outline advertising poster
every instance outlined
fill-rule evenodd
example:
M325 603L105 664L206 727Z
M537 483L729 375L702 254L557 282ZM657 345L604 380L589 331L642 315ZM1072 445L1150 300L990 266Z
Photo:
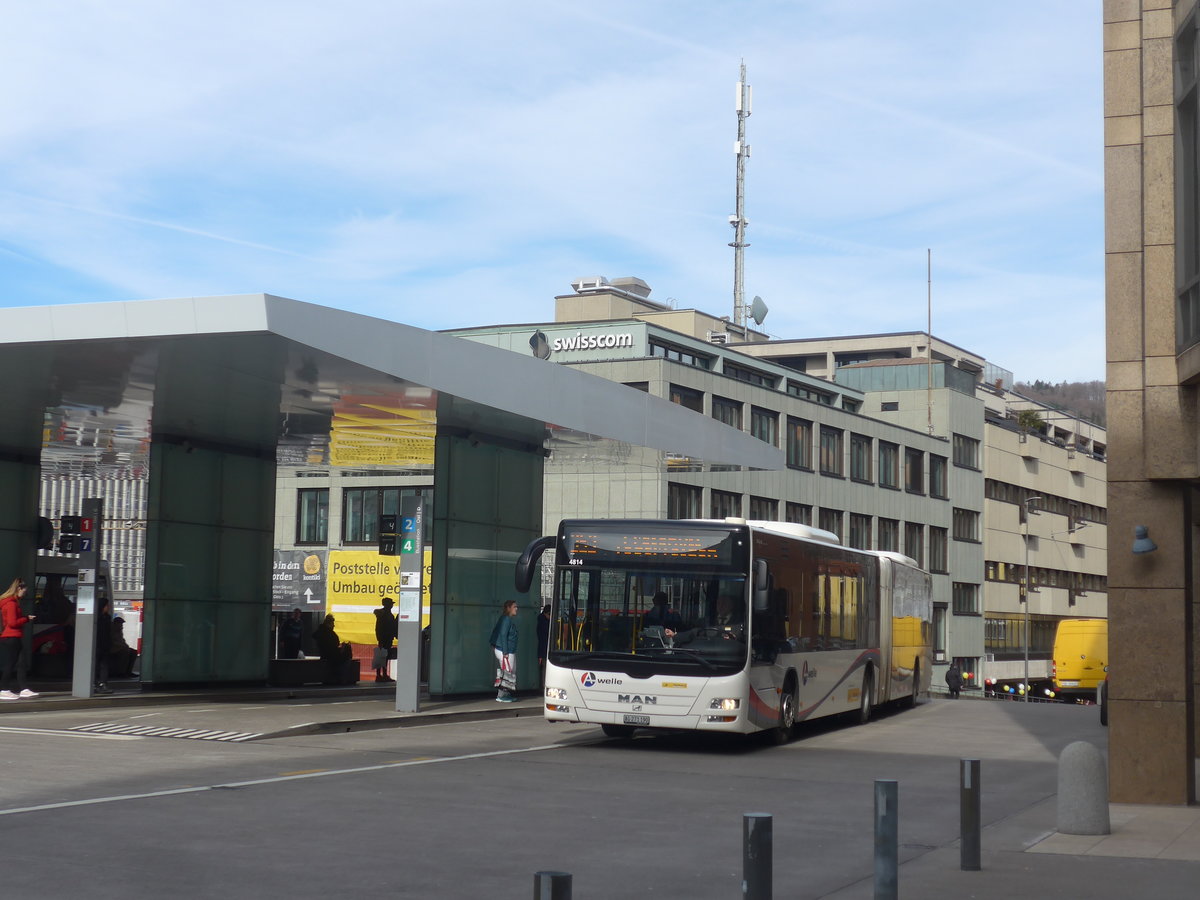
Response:
M287 550L276 549L274 553L272 577L272 611L285 612L297 608L307 613L324 611L326 595L326 550L303 549Z
M342 641L361 644L376 644L374 609L379 608L383 597L390 597L400 602L400 556L380 556L376 550L330 550L326 589L327 611L336 617L335 629ZM424 574L421 591L421 618L423 627L429 623L429 575L431 567L431 551L427 547L424 552Z

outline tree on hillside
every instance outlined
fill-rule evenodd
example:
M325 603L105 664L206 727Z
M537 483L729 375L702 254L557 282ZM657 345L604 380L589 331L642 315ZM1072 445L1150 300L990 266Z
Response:
M1059 409L1090 422L1103 426L1106 422L1105 407L1105 385L1103 381L1049 383L1039 379L1031 383L1017 383L1013 388L1019 393L1055 409Z

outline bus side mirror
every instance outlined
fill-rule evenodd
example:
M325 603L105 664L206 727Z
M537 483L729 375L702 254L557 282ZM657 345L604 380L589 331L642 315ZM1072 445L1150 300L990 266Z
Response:
M528 593L535 574L540 572L539 562L543 552L547 549L554 546L556 542L556 536L545 536L536 539L529 543L518 559L515 572L514 586L518 593Z
M757 612L767 611L768 606L770 583L770 575L766 560L756 559L754 563L753 576L753 609Z

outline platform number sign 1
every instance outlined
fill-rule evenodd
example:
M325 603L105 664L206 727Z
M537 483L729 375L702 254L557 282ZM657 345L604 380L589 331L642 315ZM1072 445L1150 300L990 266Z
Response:
M94 519L89 516L64 515L60 517L60 535L58 541L57 548L60 553L86 553L92 551L94 547Z

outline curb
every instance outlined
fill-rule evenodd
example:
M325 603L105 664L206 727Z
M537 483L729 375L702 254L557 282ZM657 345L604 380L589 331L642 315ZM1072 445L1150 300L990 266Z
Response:
M483 721L533 716L541 716L542 710L539 705L509 706L495 709L453 710L442 712L397 713L395 717L305 723L256 736L253 741L309 735L346 733L362 731L425 726L477 721Z
M370 687L350 688L333 687L324 689L262 689L218 691L199 691L195 693L161 692L118 692L86 698L41 695L40 697L0 703L0 714L45 711L63 711L124 706L151 706L178 705L182 703L221 703L274 701L300 699L355 697L365 699L377 699L392 696L394 691Z

